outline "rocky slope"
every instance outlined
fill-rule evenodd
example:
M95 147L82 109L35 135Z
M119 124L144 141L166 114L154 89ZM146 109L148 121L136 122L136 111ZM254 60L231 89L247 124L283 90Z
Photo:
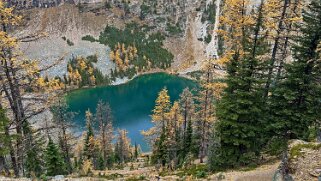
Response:
M290 173L294 180L307 181L318 180L318 178L321 178L321 145L320 143L312 142L306 142L298 140L294 140L290 145L289 154L289 167Z
M64 61L57 66L52 68L48 73L49 76L61 76L66 73L66 69L67 61L73 56L81 55L82 56L87 56L97 54L98 56L98 67L100 67L103 73L107 74L109 70L113 65L109 60L108 53L109 48L100 44L81 40L82 36L89 34L94 36L98 36L100 31L102 31L108 22L108 16L95 16L95 14L90 12L84 13L80 13L74 5L67 5L45 9L33 9L23 12L28 16L24 19L27 19L26 24L23 28L16 31L17 36L23 36L31 34L46 33L46 37L33 42L21 43L21 49L28 58L40 60L44 64L50 64L59 58L64 57ZM68 41L73 42L72 46L68 45Z
M211 8L214 13L216 5L220 4L220 0L177 0L173 1L163 0L154 1L150 0L144 1L140 0L124 1L112 0L114 1L89 1L85 3L81 1L73 2L73 4L67 3L62 1L56 6L48 8L34 8L21 10L25 15L26 23L24 27L16 31L17 36L23 36L31 34L46 32L48 36L35 42L22 43L21 48L28 58L43 60L44 64L51 63L59 57L64 56L64 61L59 66L52 69L48 72L48 76L63 75L66 71L66 62L73 56L80 55L85 56L97 54L99 59L98 66L104 74L108 74L110 69L114 66L109 60L109 48L103 45L96 43L91 43L80 39L84 36L89 35L97 37L107 24L122 28L126 23L134 21L140 24L145 24L151 26L156 26L156 31L160 31L167 35L165 43L165 47L174 54L174 62L172 66L174 70L183 70L196 64L191 70L199 69L203 60L217 55L217 44L216 33L219 11L214 14L207 11ZM104 3L108 3L109 8L104 8ZM205 41L210 34L214 37ZM67 41L72 42L72 46L68 45Z

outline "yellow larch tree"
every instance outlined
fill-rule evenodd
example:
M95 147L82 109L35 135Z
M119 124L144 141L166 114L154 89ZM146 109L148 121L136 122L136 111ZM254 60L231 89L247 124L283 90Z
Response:
M0 53L0 75L1 89L5 95L0 103L12 116L10 120L10 127L7 127L7 134L14 134L20 139L10 140L10 154L12 169L16 176L21 176L24 172L25 153L34 148L32 145L34 141L33 136L34 132L28 120L34 116L46 110L55 97L55 92L51 92L58 87L53 83L47 84L41 76L41 73L48 69L51 65L47 67L38 67L38 61L26 59L20 51L18 46L21 41L32 41L37 38L39 38L43 35L38 34L17 38L8 32L8 28L15 27L21 23L22 19L21 17L14 14L14 9L7 7L4 1L0 1ZM34 90L31 94L30 90ZM29 103L33 101L33 105ZM36 91L41 90L41 93Z
M251 7L251 0L226 0L224 4L223 11L222 9L223 14L220 18L220 24L224 25L225 29L218 30L218 34L222 37L224 41L225 51L223 55L217 62L221 65L225 65L230 59L233 55L237 54L241 58L243 55L248 53L245 49L245 43L251 40L246 38L246 30L251 27L255 24L255 19L252 14L249 13L248 7Z

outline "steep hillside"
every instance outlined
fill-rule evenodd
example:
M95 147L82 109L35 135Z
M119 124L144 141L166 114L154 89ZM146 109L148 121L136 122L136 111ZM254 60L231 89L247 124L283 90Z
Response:
M61 76L66 73L67 60L74 56L78 55L87 56L97 54L99 62L98 63L102 71L106 74L112 64L108 60L108 47L106 47L97 43L92 43L80 40L82 37L88 34L96 36L102 31L108 22L108 17L103 15L99 16L95 16L95 14L90 12L82 13L79 12L78 8L73 5L66 4L62 6L45 9L33 9L25 11L26 17L26 25L20 30L18 30L19 36L24 36L30 34L41 33L45 32L48 36L35 42L22 43L22 49L29 58L42 60L44 64L49 64L61 57L65 57L63 62L57 66L51 69L48 73L49 76Z
M217 48L216 31L212 29L219 26L213 24L219 17L212 17L220 14L218 13L212 14L207 10L215 7L213 3L219 4L221 1L187 1L179 0L172 2L162 1L158 0L156 4L154 1L133 1L128 4L116 1L108 2L110 7L105 9L102 3L72 4L64 4L60 6L48 8L34 8L21 11L25 14L25 26L17 31L19 36L45 32L48 36L35 42L23 43L22 48L28 58L44 60L51 62L64 55L65 61L57 67L50 70L47 74L54 76L58 75L60 76L66 73L66 66L67 60L76 55L89 56L87 55L97 54L99 67L104 74L108 74L110 68L114 66L109 60L109 48L102 45L81 40L84 35L91 35L97 38L102 30L103 31L107 24L119 28L123 28L125 24L133 21L139 24L151 26L157 28L153 31L159 31L166 35L165 47L174 55L174 61L172 65L172 70L181 71L192 66L192 70L197 69L201 66L201 62L207 58L217 54ZM213 35L209 36L210 32Z

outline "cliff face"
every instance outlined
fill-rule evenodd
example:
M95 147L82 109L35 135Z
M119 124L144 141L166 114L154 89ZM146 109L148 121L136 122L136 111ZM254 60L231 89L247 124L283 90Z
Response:
M202 61L214 55L206 51L213 51L213 48L205 48L210 45L215 46L215 38L213 31L217 17L215 3L221 0L133 0L129 1L125 0L23 0L7 0L8 4L14 5L18 3L20 9L25 15L26 22L24 27L15 32L20 36L37 33L38 32L46 32L48 37L42 40L22 45L28 57L38 59L53 60L63 54L68 59L72 55L87 55L97 53L102 56L100 59L111 64L108 60L108 48L101 45L82 41L81 38L86 35L90 35L97 37L107 24L121 28L126 24L133 21L137 23L155 27L154 31L162 31L166 36L165 47L174 54L174 59L173 68L177 70L184 69L196 63L199 67ZM69 46L63 41L63 37L73 42L74 46ZM61 73L65 65L52 73L54 74ZM109 70L110 66L103 68ZM108 71L101 71L108 73Z
M62 4L67 3L73 4L75 3L74 0L5 0L9 6L14 6L18 8L19 9L23 9L36 8L34 7L41 8L46 8L58 6Z

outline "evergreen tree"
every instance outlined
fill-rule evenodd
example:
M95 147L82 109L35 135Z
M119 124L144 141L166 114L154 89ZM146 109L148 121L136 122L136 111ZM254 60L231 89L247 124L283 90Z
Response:
M112 116L111 109L108 103L104 103L100 100L97 105L96 112L96 121L98 122L99 128L99 139L102 155L105 162L105 166L111 167L113 163L109 162L112 160L113 152L113 146L112 142L114 137L113 134ZM110 161L107 163L108 159Z
M147 131L143 131L142 133L148 140L152 146L153 151L152 160L153 163L157 163L162 165L165 166L167 159L166 154L167 146L165 143L167 131L168 119L169 112L171 107L170 100L167 89L165 87L164 89L160 91L158 97L155 102L155 107L153 111L152 120L152 122L156 125Z
M66 174L65 165L64 160L63 162L63 157L59 149L55 143L54 143L50 137L49 136L49 141L46 149L44 157L45 161L46 175L50 176L61 175Z
M180 97L179 102L181 110L181 114L183 118L182 129L181 134L179 155L180 163L185 160L185 159L188 154L188 153L192 152L192 139L193 133L192 122L195 118L195 112L194 97L193 95L188 88L185 88L181 94Z
M262 67L263 56L269 52L267 42L264 37L265 32L263 31L262 17L263 19L262 9L264 1L263 0L257 10L253 10L252 12L248 12L247 7L241 4L236 7L240 10L227 10L239 13L240 19L244 18L253 19L246 24L241 24L237 25L237 29L241 32L240 40L235 40L234 52L226 64L228 74L225 80L227 87L224 91L221 100L219 100L217 105L216 114L218 121L214 129L215 137L219 137L219 144L213 144L212 145L211 151L216 150L220 153L219 158L215 159L211 159L210 167L222 169L228 167L234 167L248 164L254 161L260 154L261 149L264 143L264 113L265 113L263 101L263 82L261 73ZM222 150L217 150L217 145ZM237 33L232 30L231 34ZM227 4L225 6L231 6Z
M74 113L73 112L69 112L68 109L67 104L62 100L58 100L58 101L51 109L51 110L53 114L53 120L55 124L55 125L58 129L59 133L58 132L59 144L60 150L62 150L63 157L69 174L70 173L72 172L72 166L71 162L72 152L71 142L74 138L72 134L70 133L70 129L72 126L72 122L74 117Z
M197 117L195 121L194 138L195 142L195 154L200 158L200 162L203 163L204 159L208 152L209 141L213 123L214 123L215 119L215 110L214 103L215 99L214 94L215 93L214 74L213 64L210 61L205 64L204 72L201 78L201 84L199 93L197 101L198 101L197 113Z
M98 160L98 170L104 170L105 168L105 161L102 155L103 154L100 154Z
M85 138L84 149L83 154L86 159L89 159L93 158L93 154L92 150L94 145L92 145L91 139L95 138L94 137L94 133L92 125L93 120L93 116L89 109L88 111L87 109L86 114L86 126L87 130Z
M185 132L183 140L182 149L180 156L180 159L181 157L182 161L185 161L185 159L188 155L189 153L193 153L193 145L194 143L192 139L193 137L193 129L192 124L193 124L191 119L189 120L188 120L186 132Z
M285 67L286 73L280 78L282 78L272 92L270 106L271 122L270 127L271 133L279 136L284 139L289 137L294 138L307 139L309 131L309 127L316 126L317 122L320 118L321 114L321 86L320 82L321 78L321 61L320 52L318 52L318 46L321 41L321 2L318 0L313 0L303 12L303 23L295 25L300 29L300 35L293 39L296 43L293 47L293 55L294 61L286 64Z
M171 170L176 169L178 162L178 153L180 148L179 146L179 142L181 138L181 136L180 136L183 119L182 115L180 113L180 108L178 102L175 101L168 115L168 122L166 126L166 138L164 143L166 146L166 162Z
M138 147L136 142L135 141L134 150L134 155L135 159L137 159L139 155L139 152Z
M132 156L132 150L130 140L127 136L127 131L125 130L118 130L117 141L116 140L115 151L115 155L118 160L120 164L126 163L126 162L130 161L130 160Z
M9 121L7 117L6 116L4 108L3 110L0 102L0 171L1 173L3 169L8 175L9 173L9 168L6 162L5 157L9 152L9 146L11 140L11 136L7 134L6 135Z
M0 151L0 155L2 156L6 155L8 151L8 147L7 142L8 144L8 139L9 139L5 133L5 130L8 125L9 121L7 117L6 118L5 110L0 107L0 146L1 144Z
M33 138L31 144L29 148L26 152L26 157L25 164L24 164L26 172L26 176L30 177L33 176L40 177L44 170L43 165L44 161L43 159L44 151L43 149L45 142L44 136L41 133L34 130L29 130L33 132L32 133Z

